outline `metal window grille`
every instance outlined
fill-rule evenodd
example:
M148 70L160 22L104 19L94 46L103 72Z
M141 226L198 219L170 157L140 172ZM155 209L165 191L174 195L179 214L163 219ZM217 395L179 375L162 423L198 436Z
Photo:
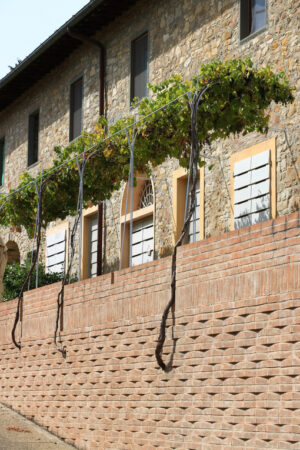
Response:
M139 206L138 204L138 209L140 209L153 205L153 193L152 184L150 180L147 180L143 187L140 197Z

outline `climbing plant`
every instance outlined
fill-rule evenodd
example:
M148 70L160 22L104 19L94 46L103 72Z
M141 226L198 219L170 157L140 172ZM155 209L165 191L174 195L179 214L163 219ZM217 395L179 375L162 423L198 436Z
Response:
M215 61L201 67L199 75L190 80L183 80L181 76L175 75L157 85L149 85L149 90L154 95L144 99L135 105L138 112L139 131L134 148L135 171L150 173L152 168L160 164L169 157L177 158L181 166L188 167L191 142L191 131L190 110L188 95L207 87L198 108L197 119L197 136L200 147L219 139L224 139L231 134L241 133L246 134L255 130L264 133L268 128L269 116L266 111L271 102L286 104L293 101L292 89L284 73L276 74L269 67L256 69L250 59L243 60L237 59L225 62ZM108 127L105 117L100 117L93 132L84 132L77 140L66 147L56 147L54 160L51 167L40 172L35 179L38 185L47 177L43 193L42 214L42 224L45 228L49 222L76 214L78 190L78 167L74 157L84 152L89 161L85 168L83 196L84 207L109 198L128 177L130 161L130 151L125 129L131 134L135 117L129 116ZM33 234L36 220L37 197L34 180L28 172L23 172L18 188L11 190L8 200L4 195L0 195L0 224L8 226L24 226L31 238ZM48 177L50 173L55 173L55 176ZM199 159L200 166L205 163Z

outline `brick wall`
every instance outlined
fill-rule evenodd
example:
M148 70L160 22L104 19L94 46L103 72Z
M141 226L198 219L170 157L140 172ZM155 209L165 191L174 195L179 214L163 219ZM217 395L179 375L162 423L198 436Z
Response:
M1 344L0 401L21 412L81 449L99 448L108 449L194 449L261 448L300 449L299 336L300 330L299 260L300 256L299 213L289 215L182 247L178 256L178 283L174 333L176 341L172 371L165 375L155 362L154 351L162 311L169 298L170 257L116 273L113 280L110 274L67 286L62 341L68 352L65 360L53 347L56 296L59 284L32 291L25 296L22 344L21 353L11 345L10 334L16 301L0 304L0 340ZM170 357L173 348L169 323L165 358Z

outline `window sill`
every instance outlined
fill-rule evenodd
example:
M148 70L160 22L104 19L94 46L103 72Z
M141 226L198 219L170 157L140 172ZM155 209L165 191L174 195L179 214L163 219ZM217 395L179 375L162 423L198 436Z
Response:
M258 36L266 31L267 31L268 27L266 26L264 26L264 27L251 34L240 40L239 44L242 45L248 42Z
M27 166L27 170L29 170L39 165L40 161L38 161L34 163L29 166Z

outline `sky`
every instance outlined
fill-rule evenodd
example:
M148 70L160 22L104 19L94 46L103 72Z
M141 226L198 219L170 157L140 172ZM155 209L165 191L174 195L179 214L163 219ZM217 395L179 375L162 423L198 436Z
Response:
M88 0L0 0L0 16L1 20L0 33L0 80L10 71L9 65L13 67L18 63L18 59L23 59L33 51L55 31L90 1Z

